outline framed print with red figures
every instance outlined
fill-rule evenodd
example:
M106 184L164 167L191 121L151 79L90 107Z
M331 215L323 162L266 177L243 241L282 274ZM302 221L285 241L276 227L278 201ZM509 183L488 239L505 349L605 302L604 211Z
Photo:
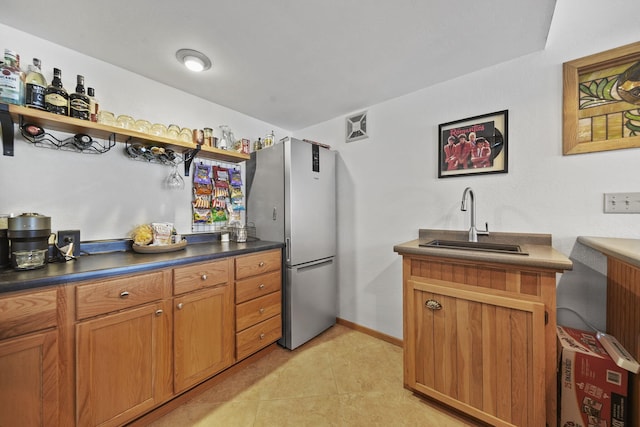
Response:
M438 168L438 178L483 174L508 173L508 110L495 112L446 123L439 125Z
M563 63L563 155L569 155L619 149L640 147L640 42L627 45L567 62Z

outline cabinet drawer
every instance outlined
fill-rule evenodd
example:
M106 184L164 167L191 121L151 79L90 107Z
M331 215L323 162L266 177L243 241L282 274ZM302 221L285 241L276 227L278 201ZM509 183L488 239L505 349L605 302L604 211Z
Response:
M276 271L274 272L258 276L236 282L236 302L237 304L274 292L281 290L281 271Z
M240 331L281 313L281 292L275 292L270 294L251 300L236 306L236 330Z
M281 250L276 250L266 251L244 256L237 257L235 261L235 275L236 279L241 279L253 276L267 272L281 269L282 260L281 257Z
M282 332L281 316L278 315L236 334L236 345L237 359L240 360L271 344L281 338Z
M192 265L174 269L174 295L176 295L191 291L226 283L230 281L229 275L232 268L230 265L232 262L232 258L222 260Z
M76 307L77 319L82 319L135 306L158 300L163 298L164 282L164 272L155 272L147 274L133 276L81 285L76 286Z
M57 315L56 296L57 292L54 288L53 290L25 293L8 297L0 298L0 339L21 335L27 333L57 326Z

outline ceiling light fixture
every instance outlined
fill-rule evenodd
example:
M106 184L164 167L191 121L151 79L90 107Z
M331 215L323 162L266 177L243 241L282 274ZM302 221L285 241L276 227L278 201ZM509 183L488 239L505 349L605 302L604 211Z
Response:
M210 59L205 55L198 51L190 49L181 49L176 52L176 57L180 63L184 65L190 70L195 72L199 72L207 70L211 67L212 64Z

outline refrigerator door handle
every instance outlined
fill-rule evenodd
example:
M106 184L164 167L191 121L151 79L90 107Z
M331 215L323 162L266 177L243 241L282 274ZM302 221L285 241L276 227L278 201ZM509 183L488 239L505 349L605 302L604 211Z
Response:
M274 206L272 216L272 220L275 221L277 220L277 208L275 207Z
M331 258L320 262L309 264L297 267L297 271L300 272L306 270L311 269L329 264L333 263L333 258Z
M291 257L290 256L290 239L291 238L287 237L285 239L285 260L287 263L290 262Z

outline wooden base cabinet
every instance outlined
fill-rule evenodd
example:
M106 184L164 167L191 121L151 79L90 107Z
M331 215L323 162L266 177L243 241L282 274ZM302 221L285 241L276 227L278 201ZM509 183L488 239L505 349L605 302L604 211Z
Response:
M231 286L227 285L217 288L196 292L174 299L174 391L178 393L200 382L232 365L234 361L233 308Z
M236 339L236 356L238 360L243 359L273 343L282 337L282 319L281 315L282 305L282 259L280 250L273 250L236 258L235 271L236 284L235 291L236 315L235 321Z
M191 387L232 365L234 361L234 316L233 293L233 258L197 264L174 269L174 298L173 302L174 312L174 342L173 346L174 364L174 392L178 393Z
M171 370L168 357L171 339L169 332L170 318L168 302L159 302L81 323L77 327L77 426L111 426L120 425L151 409L170 395L171 391L162 377Z
M0 426L58 426L58 378L57 374L58 364L57 334L55 330L17 338L0 341Z
M556 426L556 418L555 272L527 269L497 264L480 264L468 261L405 254L403 259L404 303L404 377L405 386L492 425L525 427Z
M78 317L93 316L76 323L76 422L78 426L114 426L121 425L150 410L171 396L171 310L170 301L162 298L168 296L170 277L165 271L76 286Z
M0 298L0 426L59 426L59 369L56 289L36 292L14 294Z

